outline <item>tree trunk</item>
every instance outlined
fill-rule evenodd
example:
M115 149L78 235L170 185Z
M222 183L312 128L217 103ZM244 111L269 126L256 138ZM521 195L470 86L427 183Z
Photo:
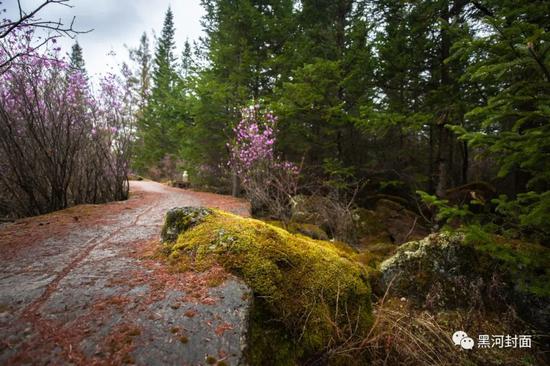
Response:
M433 126L431 123L429 126L429 139L428 170L428 191L431 195L434 191L434 149Z
M438 159L438 181L436 189L436 195L440 197L444 196L445 192L448 188L449 180L449 161L451 137L446 126L449 116L449 111L444 109L436 122L439 134ZM450 41L448 31L446 27L449 23L449 14L448 3L444 2L441 12L442 25L441 29L440 70L441 74L440 79L440 88L443 90L451 84L449 69L449 65L444 62L450 55Z
M236 197L239 195L240 187L238 174L234 171L233 170L231 179L232 181L232 196Z
M449 175L448 166L449 168L448 155L447 151L449 150L448 132L443 121L442 123L438 123L439 138L438 153L437 152L438 158L437 157L438 167L438 177L436 189L436 195L443 198L448 187ZM446 118L444 116L444 121Z
M469 155L468 146L467 142L463 142L462 147L463 145L463 151L462 172L462 183L463 185L468 183L468 179L469 159Z

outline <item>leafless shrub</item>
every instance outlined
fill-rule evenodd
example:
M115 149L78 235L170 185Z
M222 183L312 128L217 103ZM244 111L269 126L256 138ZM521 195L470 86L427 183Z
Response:
M264 161L259 163L247 173L246 179L241 182L247 197L250 201L254 212L263 211L269 215L279 219L286 223L290 222L292 211L292 198L296 195L299 185L299 168L292 166L287 166L269 161Z
M293 202L295 214L293 219L300 221L307 221L323 228L330 236L336 240L352 244L358 241L354 220L354 212L356 208L356 198L358 193L364 186L364 181L352 181L345 184L345 186L336 186L332 185L323 179L300 188L308 195L294 197Z
M70 0L45 0L29 10L25 10L21 0L17 0L18 11L15 19L6 19L0 22L0 63L0 74L6 72L19 59L29 55L39 49L46 46L59 37L66 36L73 38L79 34L90 32L92 30L76 30L74 27L75 17L71 20L70 24L65 24L60 20L55 21L43 19L39 17L40 13L47 7L54 5L58 5L67 7L71 7ZM14 49L10 44L11 42L10 38L24 36L23 32L34 32L37 30L41 30L45 32L45 36L41 38L37 38L25 48ZM4 10L0 6L0 13Z

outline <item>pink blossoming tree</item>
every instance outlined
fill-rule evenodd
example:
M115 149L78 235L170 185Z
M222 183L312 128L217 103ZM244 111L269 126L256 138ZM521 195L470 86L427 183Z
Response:
M133 129L133 115L128 92L120 79L113 75L108 75L101 80L99 93L94 95L81 72L73 69L60 55L60 49L52 42L40 52L27 46L33 42L33 31L24 31L25 36L4 44L10 50L0 54L1 58L26 50L0 74L0 168L0 215L23 216L40 214L82 203L96 203L124 199L128 193L127 173ZM23 30L17 29L14 34Z
M274 148L277 137L277 117L271 112L262 112L258 104L241 110L242 118L233 131L234 135L233 141L227 144L230 152L230 158L228 165L239 177L243 188L252 205L254 211L262 211L286 222L290 219L292 197L296 194L298 187L298 182L300 174L300 167L290 162L282 160Z

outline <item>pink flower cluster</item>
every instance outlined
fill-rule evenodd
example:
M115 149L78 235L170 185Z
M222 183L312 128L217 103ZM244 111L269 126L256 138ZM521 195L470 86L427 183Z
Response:
M243 109L242 114L242 119L233 130L235 137L234 144L227 144L231 150L231 159L230 164L236 168L239 174L242 174L260 161L271 160L274 158L273 147L275 140L275 128L276 118L272 115L266 114L263 120L259 114L259 110L254 107L250 109Z
M233 130L234 134L234 140L227 144L230 151L230 158L228 165L236 171L245 182L257 169L282 169L292 174L299 174L299 168L293 163L281 160L274 152L274 146L276 142L277 131L276 126L278 118L271 112L262 113L260 105L257 104L241 110L242 119Z

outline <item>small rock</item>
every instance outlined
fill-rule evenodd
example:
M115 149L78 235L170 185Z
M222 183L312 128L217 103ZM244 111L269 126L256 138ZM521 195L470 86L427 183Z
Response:
M178 207L170 210L166 213L165 222L161 234L162 241L168 243L175 242L180 233L184 232L201 222L209 215L213 212L209 209L200 207Z

